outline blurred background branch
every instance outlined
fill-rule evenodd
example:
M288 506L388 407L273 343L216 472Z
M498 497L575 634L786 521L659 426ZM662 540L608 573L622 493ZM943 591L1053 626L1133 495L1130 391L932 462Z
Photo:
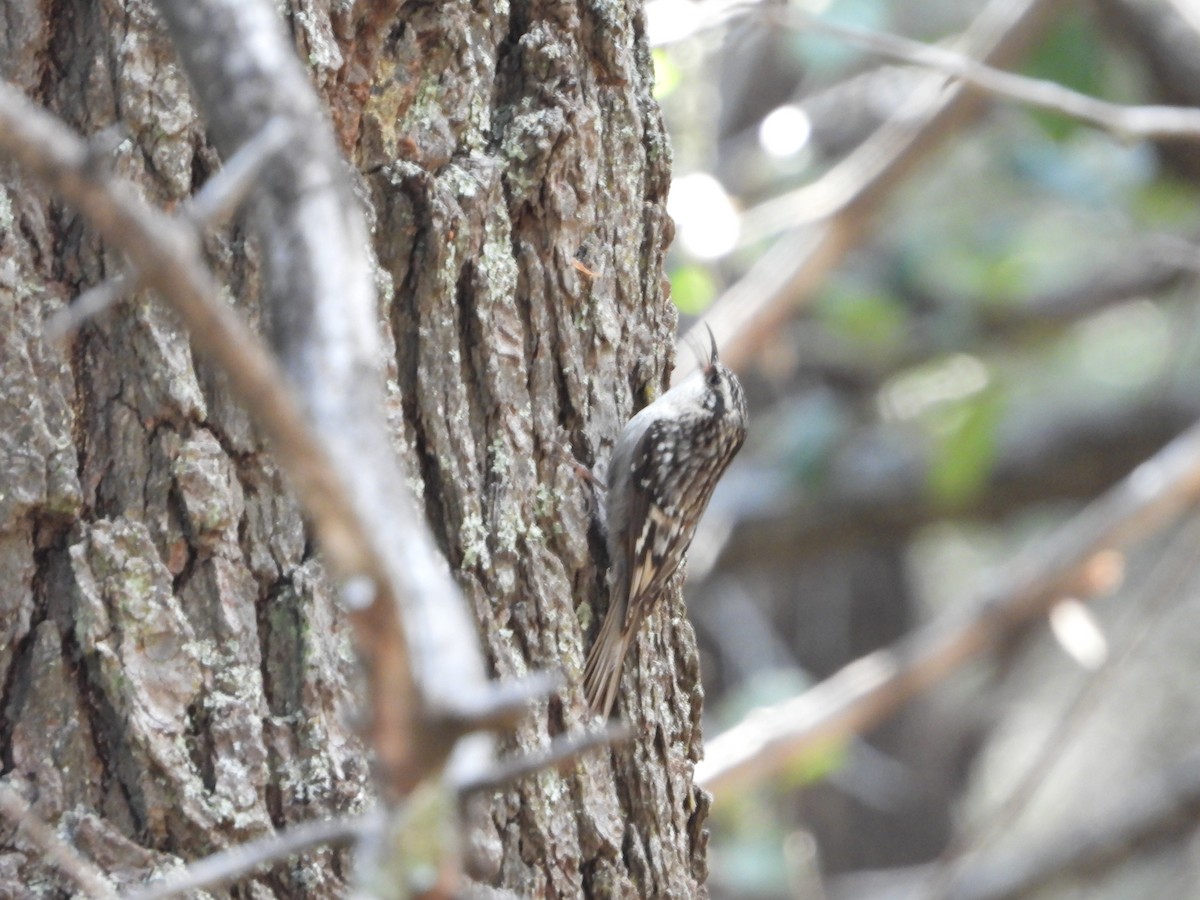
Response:
M942 76L928 76L907 96L902 107L858 148L815 183L773 203L803 211L804 219L816 219L815 225L782 235L739 282L731 286L705 314L705 319L722 338L724 356L735 369L744 366L754 347L761 346L835 264L864 238L875 210L918 161L926 157L937 144L981 109L976 95L957 84L947 84ZM964 53L997 66L1020 53L1037 30L1049 4L1044 0L992 0L963 36ZM680 366L675 375L677 381L687 374L688 366Z
M758 709L743 723L707 742L706 757L697 770L697 781L719 796L741 782L782 771L811 749L868 729L975 656L1002 643L1008 633L1064 597L1090 596L1112 590L1121 582L1105 552L1120 549L1171 523L1200 498L1200 429L1199 425L1183 435L1092 504L1052 536L1029 548L1027 554L995 571L978 593L905 639L900 645L858 660L827 681L786 704L770 709Z
M1025 775L1047 779L995 847L967 857L953 891L969 891L971 864L1010 858L1088 818L1090 795L1116 796L1120 784L1185 753L1200 733L1186 700L1191 644L1184 636L1200 602L1191 565L1168 567L1192 538L1171 524L1195 492L1191 474L1145 507L1164 511L1153 528L1113 536L1097 525L1140 515L1133 485L1155 481L1143 467L1200 418L1200 346L1197 315L1200 149L1190 140L1200 103L1200 41L1193 16L1178 4L1111 0L1088 5L924 2L909 10L863 0L803 3L681 4L663 1L650 5L664 107L676 141L672 283L678 307L712 328L749 383L756 424L746 453L724 482L692 551L690 607L701 636L710 741L699 774L716 786L713 879L715 896L908 897L948 847L972 846L963 822L987 820ZM1091 684L1087 716L1068 712L1084 667L1125 644L1130 620L1157 591L1163 622ZM783 708L806 751L779 757L729 790L717 776L732 759L770 759L767 719ZM1035 559L1050 572L1074 571L1084 582L1046 587L1023 625L982 612L1000 597L1018 601ZM1070 875L1104 897L1122 897L1120 879L1141 879L1141 892L1171 891L1171 881L1143 851L1106 876ZM1188 884L1187 835L1176 831L1172 872ZM1159 563L1179 575L1176 590L1158 591ZM1056 747L1064 763L1039 766L1037 747ZM1055 607L1053 633L1033 626L1047 606ZM1072 740L1056 739L1055 725L1079 718ZM1086 612L1059 597L1092 596Z

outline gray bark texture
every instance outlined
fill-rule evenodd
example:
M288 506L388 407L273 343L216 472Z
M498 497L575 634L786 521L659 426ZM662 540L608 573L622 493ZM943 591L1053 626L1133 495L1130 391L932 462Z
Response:
M136 295L56 348L41 338L44 317L122 267L71 212L12 169L0 167L0 778L19 788L37 813L121 886L292 823L357 812L371 802L370 760L353 727L361 695L351 641L299 512L269 453L217 373L192 355L185 332L154 297ZM561 668L570 686L537 707L505 741L505 751L527 754L588 723L578 683L584 654L604 607L603 540L591 523L588 494L560 448L601 470L622 422L667 383L676 320L661 274L671 228L664 209L671 158L652 91L640 2L342 3L295 1L284 12L353 170L371 223L395 443L436 540L473 607L485 656L496 678ZM706 798L691 783L700 748L698 667L692 635L674 595L642 630L619 705L634 739L478 799L466 837L476 878L530 897L690 897L704 894ZM97 162L138 183L150 201L169 207L186 199L220 165L163 25L145 0L9 2L0 21L0 75L97 142ZM247 898L342 896L349 864L342 853L321 849L287 861L235 890ZM208 240L208 254L233 306L258 323L259 250L237 230ZM0 821L0 897L66 893L66 884L9 823Z

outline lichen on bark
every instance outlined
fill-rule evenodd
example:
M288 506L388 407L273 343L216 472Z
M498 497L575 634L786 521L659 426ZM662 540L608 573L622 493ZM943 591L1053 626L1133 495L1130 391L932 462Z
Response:
M589 497L561 450L601 470L623 421L667 380L676 322L661 270L672 227L664 209L671 156L651 91L651 68L639 3L553 0L490 5L294 3L289 25L354 168L371 224L394 436L433 533L472 605L488 664L498 678L560 667L571 683L562 696L540 704L504 743L510 753L535 752L563 733L590 725L577 686L584 652L603 603L603 544L592 522ZM194 358L173 316L142 295L85 327L63 350L44 343L40 321L72 296L120 268L74 216L5 170L0 196L0 250L0 622L0 765L50 822L70 823L120 882L296 821L357 811L368 801L367 754L352 732L355 669L342 623L294 500L220 376ZM486 796L469 819L476 877L526 896L696 896L704 892L704 799L690 783L700 739L695 646L675 595L641 634L622 706L635 740ZM67 0L50 20L27 4L8 39L36 33L38 42L0 49L1 73L86 134L119 123L127 130L110 163L158 202L179 202L218 165L161 26L145 0L96 5ZM347 869L337 853L318 850L255 881L260 896L339 896ZM209 257L238 309L258 323L259 258L238 229L209 239ZM45 877L29 847L0 848L0 879Z

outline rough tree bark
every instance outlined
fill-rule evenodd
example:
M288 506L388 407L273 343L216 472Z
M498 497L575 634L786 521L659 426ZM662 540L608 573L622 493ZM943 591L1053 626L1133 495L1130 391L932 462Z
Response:
M154 299L140 296L84 328L61 350L41 338L43 317L119 268L74 215L9 169L0 172L0 777L18 785L40 814L122 884L292 822L356 811L370 800L367 756L352 732L356 679L347 637L296 505L249 422L212 370L192 359L185 333ZM499 678L559 666L571 687L532 714L508 741L513 750L531 750L587 720L577 685L587 641L603 607L602 542L590 524L587 495L558 448L601 467L621 422L667 380L675 317L662 283L670 154L653 99L640 3L530 1L493 6L451 3L291 3L287 19L356 173L373 227L397 443L436 538L473 605L486 655ZM690 781L700 739L695 647L676 596L643 632L621 706L635 739L619 751L594 753L564 773L544 772L485 799L470 821L475 874L526 896L695 896L703 891L705 800ZM181 202L218 166L161 23L144 0L8 4L0 36L0 74L85 134L108 134L97 160L136 180L155 203ZM344 888L344 858L318 850L258 878L248 896L338 896ZM238 232L209 241L211 258L238 309L257 321L258 258ZM61 884L7 824L0 824L0 893Z

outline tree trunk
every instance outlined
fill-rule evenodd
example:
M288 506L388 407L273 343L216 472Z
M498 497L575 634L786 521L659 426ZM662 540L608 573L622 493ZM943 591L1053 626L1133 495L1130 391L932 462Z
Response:
M87 325L59 349L42 339L43 318L120 267L75 216L11 169L0 169L0 773L88 857L122 884L295 822L356 812L370 802L369 755L352 732L358 687L347 633L296 505L262 443L216 373L192 357L185 333L156 300L140 295ZM291 4L289 24L354 169L372 222L396 442L436 539L474 608L485 653L498 678L561 667L570 685L527 717L507 745L525 753L588 723L578 684L587 642L604 607L603 540L591 521L588 492L560 448L601 469L622 422L666 382L676 319L662 282L670 154L654 100L640 3L515 2L497 12L451 3ZM690 780L700 745L698 669L692 636L675 595L642 631L619 706L634 739L614 752L595 751L567 770L528 777L475 809L468 838L476 877L524 896L695 896L704 890L706 801ZM39 4L10 2L0 34L0 74L97 142L97 165L110 165L162 205L182 202L218 167L158 16L141 0ZM274 867L246 896L338 896L345 890L345 859L326 849ZM209 240L210 257L236 308L257 322L258 258L238 232ZM0 894L62 883L8 823L0 822Z

